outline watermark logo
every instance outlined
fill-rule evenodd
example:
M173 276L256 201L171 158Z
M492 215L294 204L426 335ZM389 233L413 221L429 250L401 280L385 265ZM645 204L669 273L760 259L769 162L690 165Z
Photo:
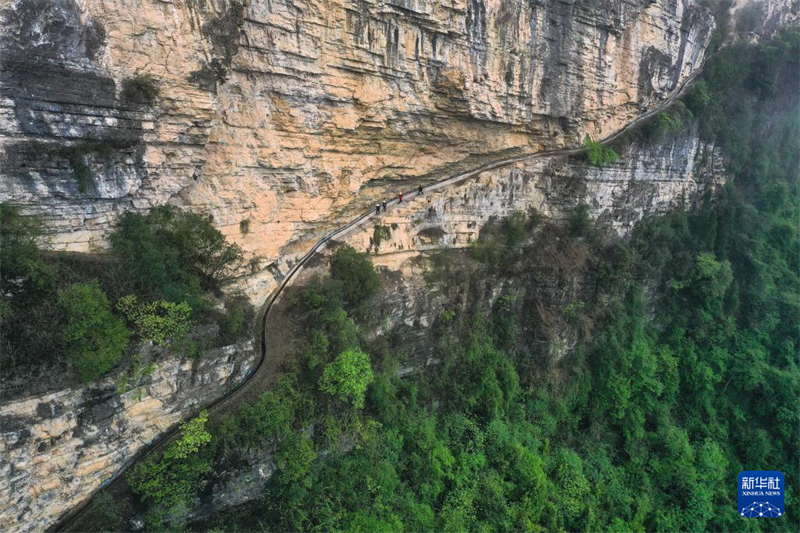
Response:
M745 517L761 518L780 517L785 513L784 488L784 475L778 471L742 471L738 477L738 509L740 516Z

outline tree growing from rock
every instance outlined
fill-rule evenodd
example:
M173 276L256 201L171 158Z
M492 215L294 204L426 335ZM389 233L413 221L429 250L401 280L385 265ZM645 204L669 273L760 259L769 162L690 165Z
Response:
M122 354L129 342L130 333L122 319L113 315L107 296L97 283L77 283L59 292L59 302L66 314L67 322L62 333L70 357L84 381L95 381L118 364Z

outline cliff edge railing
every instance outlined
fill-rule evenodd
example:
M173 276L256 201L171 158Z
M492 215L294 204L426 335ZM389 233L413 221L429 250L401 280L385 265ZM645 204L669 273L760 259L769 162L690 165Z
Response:
M204 406L202 410L220 410L224 406L237 402L249 385L259 382L255 378L262 370L267 357L267 321L273 308L297 274L305 267L312 258L330 242L344 236L351 230L380 215L372 207L347 224L333 231L322 238L290 269L264 303L259 314L260 334L260 356L254 368L243 381L214 401ZM482 173L525 161L542 158L579 155L585 151L584 146L576 146L525 154L501 159L481 165L471 170L453 175L426 186L425 191L437 190L456 185L475 177ZM126 471L149 453L169 442L178 432L180 424L175 424L156 439L138 451L110 478L94 491L92 495L79 504L50 527L47 531L64 531L85 512L97 492L118 482ZM715 53L704 59L700 66L684 79L676 89L653 109L642 114L614 133L598 142L605 145L612 142L669 107L703 71L704 67ZM402 192L405 199L409 200L419 195L417 189ZM396 196L387 201L387 206L396 205L400 200ZM199 410L188 415L184 420L192 418Z

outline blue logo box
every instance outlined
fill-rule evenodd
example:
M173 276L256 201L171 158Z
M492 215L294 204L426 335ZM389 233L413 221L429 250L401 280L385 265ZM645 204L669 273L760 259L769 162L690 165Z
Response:
M751 518L764 518L779 517L785 515L785 504L784 495L785 487L783 474L778 471L742 471L738 477L738 511L741 516Z

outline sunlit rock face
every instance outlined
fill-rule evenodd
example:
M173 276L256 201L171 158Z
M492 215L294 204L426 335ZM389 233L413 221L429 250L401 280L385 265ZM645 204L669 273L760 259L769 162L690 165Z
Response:
M565 226L577 206L586 205L593 224L610 239L626 238L643 217L681 209L691 209L726 181L721 158L713 144L702 142L693 129L681 134L650 145L634 142L621 151L620 162L603 168L589 166L584 157L561 157L541 158L484 173L458 186L429 191L387 211L379 217L350 232L343 241L362 251L368 251L384 278L384 292L366 313L371 323L364 328L372 336L391 335L393 345L399 343L410 367L424 366L433 353L432 330L445 312L465 316L478 310L490 312L500 296L511 295L522 317L522 308L535 310L536 320L521 325L521 343L533 359L545 357L557 359L575 345L580 335L577 327L564 317L564 307L575 301L585 301L590 308L602 309L602 302L594 302L585 285L592 289L592 279L586 279L586 251L581 252L566 232L551 229ZM469 247L489 228L517 213L538 217L540 227L532 242L527 268L515 273L503 272L503 265L493 265L501 272L489 275L455 274L449 285L431 281L443 260L451 264L449 268L458 271L458 263L470 257ZM463 249L464 256L454 255L431 261L438 251Z
M128 380L122 389L120 375L113 375L89 386L66 388L41 394L19 396L0 404L0 530L11 532L42 531L88 497L113 475L140 450L172 426L215 399L244 379L253 368L256 357L251 341L211 350L195 361L175 356L162 357L153 373Z
M228 0L3 0L0 10L0 146L2 162L0 200L17 203L47 219L52 247L79 251L104 243L104 237L121 213L169 202L207 213L224 232L242 244L253 259L245 284L256 302L274 286L274 280L311 241L399 186L433 179L487 158L577 143L586 134L602 138L660 100L701 63L714 25L711 15L692 0L580 0L574 2L503 0L357 0L246 1ZM158 92L147 97L136 90L143 76L150 76ZM249 233L241 234L240 221L249 219Z

